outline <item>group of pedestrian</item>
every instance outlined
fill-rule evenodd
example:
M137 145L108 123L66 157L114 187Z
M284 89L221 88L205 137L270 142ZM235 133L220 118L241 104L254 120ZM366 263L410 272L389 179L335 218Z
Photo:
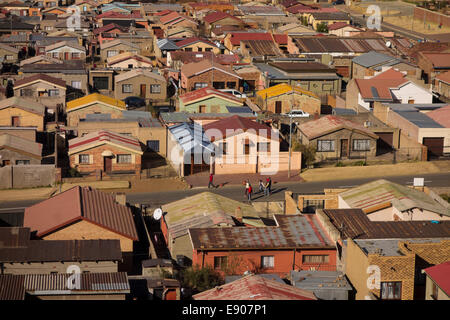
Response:
M260 178L259 183L259 192L257 193L261 193L264 192L264 195L267 196L271 195L271 191L272 181L270 177L267 177L265 184ZM249 202L251 202L252 198L253 189L249 180L250 179L247 179L246 184L245 193Z

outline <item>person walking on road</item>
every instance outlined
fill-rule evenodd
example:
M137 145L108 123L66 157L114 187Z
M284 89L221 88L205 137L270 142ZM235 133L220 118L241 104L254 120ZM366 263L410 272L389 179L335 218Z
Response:
M215 188L214 184L213 183L213 174L211 173L209 177L209 180L208 189L211 187Z
M252 192L252 187L250 183L249 182L249 187L247 193L249 203L251 203L252 199L251 200Z
M246 185L245 193L247 196L248 192L250 186L250 183L248 179L247 178Z
M263 192L265 191L265 187L261 179L259 181L259 193Z
M268 196L269 194L269 181L270 180L266 179L266 182L264 186L264 196Z

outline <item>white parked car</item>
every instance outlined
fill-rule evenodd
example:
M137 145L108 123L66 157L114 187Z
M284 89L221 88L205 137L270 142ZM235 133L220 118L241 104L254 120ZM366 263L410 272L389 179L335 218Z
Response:
M299 117L308 117L310 116L309 113L305 112L301 110L293 110L288 113L285 114L286 116L294 118Z
M238 98L247 98L247 95L238 91L239 90L229 89L220 89L219 91L231 94Z

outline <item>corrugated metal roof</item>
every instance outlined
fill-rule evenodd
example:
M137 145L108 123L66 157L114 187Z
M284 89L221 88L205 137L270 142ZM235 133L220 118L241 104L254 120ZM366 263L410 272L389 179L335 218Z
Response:
M306 247L325 248L334 248L334 245L328 237L315 216L299 215L273 215L278 225L277 227L262 227L258 228L252 227L218 228L189 229L193 248L198 250L207 249L215 250L226 249L232 250L259 249L281 249Z
M300 271L291 271L290 275L292 285L298 288L309 290L352 290L352 287L349 283L346 277L343 273L336 271L312 271L302 270Z
M205 148L211 152L214 152L214 148L211 143L208 137L204 132L203 128L199 124L195 123L183 123L171 126L168 128L174 137L183 149L185 153L203 153Z
M332 224L341 232L341 236L344 240L348 238L355 239L381 239L404 238L446 238L450 237L450 221L441 221L438 225L427 221L388 221L384 222L376 221L371 221L361 209L324 209L323 212L329 217Z
M249 51L250 56L254 57L255 56L281 56L282 54L278 48L273 40L243 40L241 41Z
M0 252L0 261L5 263L10 262L16 263L35 262L50 262L91 261L122 261L122 256L119 240L30 240L27 247L7 248L3 248Z
M0 249L9 248L27 247L29 243L30 239L30 229L21 227L0 227Z
M5 275L1 274L0 277L0 300L25 300L25 292L24 283L25 275L8 275L10 274Z
M96 190L89 187L84 187L76 186L51 198L29 207L25 209L24 226L29 228L33 231L37 231L37 236L42 237L58 229L66 226L76 221L86 220L121 235L133 240L139 240L130 208L116 202L113 195Z
M415 125L420 128L444 128L443 126L429 117L425 114L417 110L413 111L405 111L393 110L399 115Z
M68 112L72 111L72 109L74 109L87 105L96 103L100 103L113 107L121 109L126 110L126 106L124 102L120 100L116 99L103 95L96 93L94 93L74 100L69 101L66 108Z
M200 293L193 296L193 300L317 300L317 299L312 292L301 289L270 279L256 275L249 275L221 286Z

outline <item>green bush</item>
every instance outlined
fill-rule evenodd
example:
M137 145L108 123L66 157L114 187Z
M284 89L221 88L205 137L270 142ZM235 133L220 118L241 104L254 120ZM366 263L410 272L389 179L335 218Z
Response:
M292 151L298 151L302 153L302 163L307 167L309 167L313 165L315 161L316 155L316 149L314 146L310 145L311 146L300 144L297 140L293 140L292 143Z
M317 25L317 32L328 33L328 27L325 23L321 23Z
M70 178L71 177L81 177L81 175L78 171L78 170L74 168L70 168L69 171Z
M335 166L338 167L345 167L345 164L343 162L339 161L338 161Z
M439 196L445 200L450 203L450 194L442 194Z
M222 276L216 271L212 267L208 266L202 268L198 266L194 266L183 270L180 274L180 281L183 286L192 289L193 293L205 291L211 289L224 283Z
M366 166L366 161L362 160L363 161L357 161L352 164L354 166Z

